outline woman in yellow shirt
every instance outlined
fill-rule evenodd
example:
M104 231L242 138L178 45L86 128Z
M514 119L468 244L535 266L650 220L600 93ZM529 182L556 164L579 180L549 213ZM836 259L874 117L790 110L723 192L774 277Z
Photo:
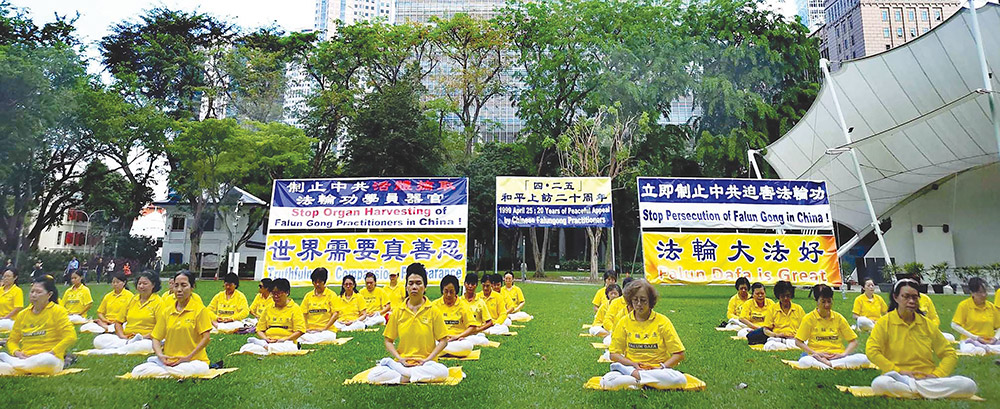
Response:
M748 327L740 320L742 307L750 298L750 281L745 277L738 277L735 283L735 287L737 291L728 301L726 315L727 319L721 326L728 330L737 330Z
M609 333L603 340L603 344L610 346L612 339L613 331L619 321L631 311L631 306L626 303L626 299L621 297L608 301L608 305L602 325ZM630 277L626 277L622 282L622 288L625 288L634 280Z
M489 314L492 318L493 325L483 331L487 334L494 335L505 334L509 332L509 326L511 322L507 315L507 307L506 298L502 297L498 292L494 291L492 274L484 274L482 281L482 291L477 294L477 298L482 301L487 307Z
M765 351L776 351L794 349L799 349L794 338L805 314L804 310L800 305L793 303L795 288L789 281L778 281L775 285L773 291L779 301L771 306L766 313L765 319L760 328L748 334L748 342L752 344L757 343L763 343ZM759 335L753 334L760 331Z
M290 284L287 279L280 278L273 280L274 289L271 294L274 304L266 309L256 324L256 331L257 337L250 337L245 345L240 348L240 352L249 352L260 355L267 355L272 353L291 352L298 350L297 341L300 336L306 332L306 326L304 316L299 306L289 299Z
M448 345L447 330L442 313L426 298L427 272L421 263L413 263L407 267L405 278L407 293L407 301L401 309L391 315L383 334L385 347L390 356L381 360L378 365L369 372L368 380L373 383L392 384L442 381L448 377L448 368L436 361L437 357ZM399 345L394 345L397 340Z
M169 304L162 305L151 335L155 355L133 369L131 373L133 377L176 377L181 378L208 374L210 370L207 349L210 339L213 314L202 304L195 301L192 296L195 284L195 275L186 269L176 273L173 287L174 301Z
M481 322L477 320L468 304L461 301L459 297L459 280L453 275L446 275L441 281L440 287L442 296L433 302L434 306L441 311L447 331L448 345L443 352L448 355L463 357L468 356L476 345L482 345L490 342L484 336L479 335Z
M987 287L984 279L977 277L970 278L968 284L971 294L970 298L961 301L956 309L951 325L954 330L963 336L963 340L959 346L961 352L975 355L1000 354L1000 314L1000 310L992 303L987 300Z
M353 275L345 275L342 282L339 299L338 309L340 314L335 324L336 328L340 331L359 331L366 328L363 320L366 316L366 309L365 300L356 291L356 281Z
M399 274L395 271L391 271L389 274L389 283L385 285L384 289L389 297L391 310L394 310L402 306L406 299L405 286L398 280Z
M895 282L891 296L888 314L877 321L867 342L867 351L872 361L884 374L872 380L872 389L876 394L904 398L965 398L973 396L977 390L977 385L972 379L961 376L949 376L957 364L957 357L954 349L938 329L932 325L919 309L919 284L910 278Z
M596 291L592 301L595 313L602 305L607 304L608 300L606 296L606 290L609 285L617 283L617 273L613 270L609 270L604 273L603 278L605 285Z
M859 353L853 353L857 346L857 334L853 331L845 318L839 313L832 310L833 289L825 284L818 284L810 291L817 304L816 309L811 312L804 317L796 333L796 345L804 352L798 363L804 367L812 367L821 369L842 368L857 368L870 364L866 355Z
M30 308L20 311L16 317L7 344L10 355L0 352L0 375L28 374L51 375L63 370L65 352L77 341L77 335L65 309L58 305L58 293L54 279L50 276L46 275L35 278L29 292Z
M82 325L89 321L86 317L93 303L91 292L89 288L83 284L83 278L82 273L78 269L72 271L70 275L71 283L71 287L65 291L59 304L64 307L69 314L69 318L72 323L76 325Z
M603 324L610 306L610 303L621 296L621 288L616 284L612 283L604 288L606 301L599 307L589 330L590 335L604 337L610 334L610 331L604 328Z
M480 333L471 337L479 337L486 339L483 333L494 325L489 309L484 300L478 297L476 292L479 282L477 274L473 272L468 272L465 274L464 287L464 291L460 300L468 306L476 321L480 323L478 329Z
M662 314L653 311L658 299L658 294L655 288L645 280L636 280L626 285L624 298L631 307L631 311L617 325L612 334L613 339L610 348L610 357L613 362L610 366L610 371L601 378L601 387L607 389L633 388L645 386L662 389L686 384L686 376L673 368L685 359L685 349L670 320Z
M159 279L148 273L139 273L135 281L136 294L132 296L126 308L124 323L115 323L115 334L100 334L95 337L93 342L94 348L100 350L102 354L132 354L153 353L151 334L161 307L161 299L157 293L159 289Z
M853 316L856 320L858 330L869 331L874 328L874 325L877 320L887 313L888 307L882 297L874 294L875 284L872 279L866 279L863 288L863 293L859 295L855 298L852 310Z
M0 331L9 331L13 327L14 319L17 315L24 307L24 298L23 291L16 285L17 273L11 269L7 269L3 273L0 279L0 310Z
M759 282L756 282L751 285L750 291L753 297L748 300L741 306L740 315L740 322L746 327L740 331L739 335L744 336L752 330L760 327L763 323L766 316L767 312L774 303L774 301L766 297L766 290L763 284Z
M252 324L255 325L256 323L255 319L260 317L264 311L269 305L273 305L273 300L271 300L270 295L273 288L273 281L269 278L263 278L258 285L258 292L255 296L253 301L250 305L250 314L254 316Z
M215 316L213 324L218 331L225 333L232 333L245 327L250 324L243 321L249 316L249 305L245 296L242 292L238 291L239 285L239 278L237 274L233 273L227 273L224 277L224 288L212 298L208 307Z
M521 288L513 284L514 278L513 273L508 270L503 277L504 284L499 293L506 298L508 302L508 317L513 321L525 321L529 320L533 317L522 310L526 301Z
M303 313L306 325L306 332L298 339L301 344L315 344L336 341L336 336L334 324L339 316L337 296L326 287L328 276L328 270L323 267L318 267L311 274L311 281L314 289L305 295L300 306Z
M385 317L389 312L391 308L391 303L388 293L383 289L376 286L376 277L374 273L368 272L365 276L365 287L358 292L365 301L365 311L361 321L368 327L385 324Z
M92 322L84 325L80 327L81 332L89 332L98 334L108 332L114 332L114 324L123 322L127 306L133 295L127 288L127 278L120 272L114 274L112 280L112 285L113 291L105 295L97 311L98 318Z

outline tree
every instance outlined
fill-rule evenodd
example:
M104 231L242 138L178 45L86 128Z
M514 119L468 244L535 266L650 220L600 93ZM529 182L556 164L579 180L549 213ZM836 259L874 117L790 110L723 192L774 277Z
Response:
M493 232L497 227L495 218L496 204L496 176L520 176L527 175L531 165L526 147L522 144L510 144L491 142L482 146L475 157L466 165L462 166L461 173L467 175L469 179L469 235L480 247L473 250L472 254L476 255L474 270L481 270L493 240ZM500 235L510 239L514 230L500 230Z
M350 129L350 139L346 142L343 154L344 162L343 174L353 176L424 176L435 175L442 164L443 141L433 123L420 112L418 89L420 85L414 81L398 83L383 90L367 94Z
M284 93L288 84L288 68L299 63L298 57L315 42L315 34L299 33L286 34L276 27L267 27L236 38L231 46L224 50L220 67L226 73L227 83L224 94L233 108L238 119L264 123L281 120L284 114Z

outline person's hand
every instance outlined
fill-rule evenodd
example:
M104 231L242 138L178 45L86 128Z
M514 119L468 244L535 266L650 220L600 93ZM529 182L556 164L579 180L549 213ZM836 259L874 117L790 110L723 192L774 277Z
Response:
M659 367L654 365L643 363L637 363L636 369L639 370L643 370L656 369Z
M320 332L319 330L307 330L307 334L308 333L312 334Z
M901 371L900 374L912 377L916 379L920 379L937 378L935 375L922 372L918 371Z
M830 362L826 356L828 354L822 353L816 353L811 356L818 361L828 366L832 367L832 363Z
M665 362L663 363L661 363L659 367L661 368L659 369L671 369L670 365L669 367Z
M978 337L978 341L981 343L991 345L995 343L996 341L996 339L994 338L990 338Z
M181 360L182 357L170 356L164 356L160 358L162 363L163 362L165 366L173 367L183 362Z
M839 353L835 354L828 354L827 359L833 360L842 358L846 356L846 354L842 353Z
M410 367L422 365L425 361L410 359L404 359L399 362L402 364L406 367Z
M264 340L268 343L274 343L279 342L279 340L275 338L270 338L268 337Z
M26 359L29 357L25 353L21 351L17 351L14 355L18 358L22 359Z

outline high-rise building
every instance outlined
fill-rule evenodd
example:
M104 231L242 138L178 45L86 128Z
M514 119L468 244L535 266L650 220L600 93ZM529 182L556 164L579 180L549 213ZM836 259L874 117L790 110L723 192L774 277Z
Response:
M330 34L335 31L337 22L342 25L351 25L357 22L374 20L380 18L389 23L394 23L396 0L316 0L316 6L314 22L314 29L318 31L322 40L328 39Z
M488 19L496 16L496 10L505 6L506 0L474 0L470 1L454 0L397 0L395 21L399 23L408 22L429 23L432 17L437 17L445 19L450 18L456 14L463 13L478 18Z
M800 18L801 23L807 27L810 32L814 32L825 23L825 0L796 0L797 10L797 14Z
M841 62L879 53L913 40L942 23L961 7L962 2L955 0L895 0L891 1L859 0L826 0L825 6L826 22L823 32L825 39L820 51L822 56L832 62L831 69L837 70Z

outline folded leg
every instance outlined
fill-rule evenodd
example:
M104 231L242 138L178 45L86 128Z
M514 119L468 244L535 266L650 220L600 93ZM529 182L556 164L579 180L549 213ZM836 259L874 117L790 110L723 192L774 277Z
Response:
M301 344L316 344L335 341L337 337L336 333L332 331L326 330L324 331L312 332L308 332L302 335L298 340Z
M127 342L127 339L123 339L118 336L114 334L101 334L94 337L93 344L95 349L116 349L125 346Z
M640 376L639 383L640 385L656 387L657 388L666 388L686 384L687 380L684 374L676 370L667 368L662 369L642 370L638 372Z
M870 365L870 362L865 354L859 354L861 353L849 355L838 359L832 360L831 361L832 366L835 368L859 368L866 365Z
M977 385L972 379L962 376L953 376L949 377L924 379L916 380L914 383L916 393L923 397L928 399L949 398L968 398L974 395L977 391Z
M606 330L600 325L595 325L591 327L590 327L588 331L591 336L606 336L609 332Z
M600 384L602 388L610 390L624 388L633 388L638 386L638 380L630 375L625 375L615 371L611 371L601 377Z
M858 330L870 331L874 328L875 322L868 318L863 316L859 316L856 321Z
M442 381L447 379L449 373L447 367L437 362L431 361L418 366L410 367L410 382L416 383L421 382L429 382Z
M446 354L459 357L467 357L472 353L474 345L472 342L462 339L464 340L449 341L443 352Z
M381 315L375 315L364 320L363 319L363 323L366 327L370 327L378 325L383 325L386 323L385 318Z
M335 323L335 327L340 331L357 331L362 330L366 328L365 324L360 320L348 325L344 324L339 321Z
M820 361L810 355L805 355L800 358L798 362L800 366L804 367L824 369L831 369L831 367Z

